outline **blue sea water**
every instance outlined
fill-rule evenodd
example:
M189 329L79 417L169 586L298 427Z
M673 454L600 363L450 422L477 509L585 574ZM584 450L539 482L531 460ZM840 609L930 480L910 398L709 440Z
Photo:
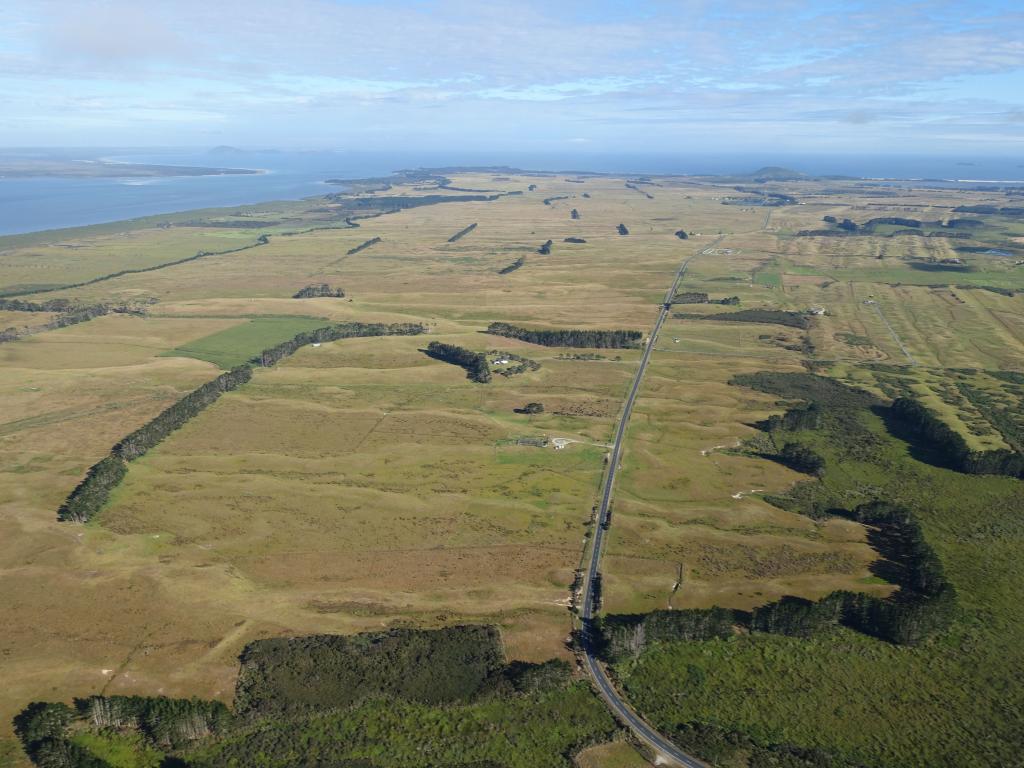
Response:
M198 208L239 205L267 201L308 197L339 189L324 182L330 178L350 179L383 176L401 168L477 165L506 165L521 168L552 171L568 170L632 174L724 174L748 172L767 165L783 166L814 175L842 175L863 178L954 180L968 185L978 182L1024 183L1024 158L921 157L846 155L696 154L661 155L621 154L564 154L400 152L294 151L213 152L206 150L166 149L80 153L82 159L102 158L127 162L260 169L263 173L246 175L81 179L54 178L0 179L0 235L85 225ZM65 150L61 156L76 158L75 150Z

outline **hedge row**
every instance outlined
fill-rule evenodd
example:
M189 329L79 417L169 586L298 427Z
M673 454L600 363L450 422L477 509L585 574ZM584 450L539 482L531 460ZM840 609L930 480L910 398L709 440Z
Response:
M592 348L634 348L638 346L642 336L641 332L628 330L535 329L528 329L501 322L496 322L489 325L486 332L490 334L507 337L545 346Z

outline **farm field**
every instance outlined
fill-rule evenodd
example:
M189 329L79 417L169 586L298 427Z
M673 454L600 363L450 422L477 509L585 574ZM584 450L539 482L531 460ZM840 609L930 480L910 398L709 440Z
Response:
M263 350L290 339L299 333L328 325L328 320L299 316L271 316L246 319L231 327L172 349L162 354L171 357L189 357L209 362L226 369L243 364Z
M674 304L657 339L628 431L602 567L604 612L621 614L718 606L746 612L789 595L814 601L836 590L886 596L894 585L874 574L880 556L867 525L840 516L812 517L776 503L798 484L818 484L831 504L850 504L870 487L908 494L961 597L950 633L912 652L845 630L808 640L752 632L722 641L658 644L616 671L630 700L670 736L682 723L710 723L769 742L819 748L869 766L910 765L934 728L949 728L927 751L932 766L951 754L966 765L970 732L993 722L984 754L1002 756L1021 691L995 659L1012 658L1024 635L1019 611L996 592L1013 593L1022 541L1012 515L1020 480L958 474L917 461L875 414L863 417L886 443L886 464L827 469L819 479L766 457L761 422L793 403L731 382L738 374L812 372L891 398L917 398L974 451L1021 451L1024 441L1024 266L988 250L1012 246L1018 222L994 216L968 240L903 234L889 225L849 237L807 235L828 215L863 222L886 215L945 221L957 206L1000 202L998 192L907 189L882 199L853 183L804 181L776 184L803 204L774 208L725 204L734 190L712 178L657 178L639 195L620 178L474 172L448 173L451 190L431 179L397 180L389 190L145 219L123 224L0 239L0 297L116 307L119 311L0 345L0 545L3 690L0 694L0 761L17 761L10 721L28 702L97 694L196 697L232 702L241 649L262 638L477 624L497 625L507 661L572 660L570 592L591 527L610 445L641 350L544 346L485 332L496 321L533 329L634 330L647 337L680 262L693 256L681 288L735 304ZM57 523L57 510L86 472L122 439L199 385L304 331L342 322L423 324L423 335L350 338L304 346L221 397L137 459L97 516L85 524ZM561 695L586 723L572 738L606 740L614 730L582 683L536 700L556 712ZM434 340L488 356L493 376L485 384L424 351ZM643 760L625 743L589 747L575 761L582 768L633 768ZM141 766L146 747L82 735L86 749L124 751L119 764ZM874 691L910 690L931 675L920 717L903 719L907 702ZM452 715L468 723L506 708L530 728L538 727L523 704L505 703ZM345 298L291 299L300 288L321 283L344 288ZM3 311L0 326L49 321L60 313ZM868 744L861 731L896 717L907 729ZM416 760L397 717L389 734L406 765ZM333 723L341 732L380 712L368 704ZM444 720L449 714L410 704L403 711L416 722ZM682 697L687 671L702 668L702 687ZM768 310L741 323L712 316L742 310ZM793 686L801 692L778 710L766 702ZM225 754L244 755L248 739L255 731L224 745ZM508 377L500 372L520 357L538 364ZM741 693L753 678L760 707L745 706ZM990 698L961 696L965 679ZM828 454L825 436L799 438ZM555 752L535 764L570 765ZM983 664L967 670L963 648ZM852 693L858 675L875 683Z

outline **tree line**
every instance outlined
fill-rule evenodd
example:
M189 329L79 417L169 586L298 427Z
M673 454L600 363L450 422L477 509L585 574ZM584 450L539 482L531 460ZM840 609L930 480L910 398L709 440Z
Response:
M709 315L686 313L673 313L673 319L693 319L735 322L775 324L807 330L811 323L810 318L802 313L783 310L769 309L746 309L733 312L720 313Z
M374 245L382 241L382 237L374 237L350 249L346 253L346 255L353 255Z
M507 337L545 346L560 347L603 348L637 348L642 337L642 332L630 330L543 329L528 329L501 322L494 322L489 325L486 332L490 334Z
M729 305L738 305L740 302L739 296L735 296L718 299L710 299L709 294L704 292L688 291L676 294L672 300L671 304L706 304Z
M654 199L654 196L642 189L634 183L626 182L625 187L633 190L643 195L649 199Z
M472 223L455 234L448 238L447 242L452 243L457 241L471 232L478 227L478 223Z
M261 352L250 362L261 367L271 367L282 359L291 355L300 348L309 344L332 342L348 338L363 337L419 335L426 332L426 328L419 323L397 323L393 324L375 323L346 322L300 333L291 339Z
M882 598L860 593L836 592L817 602L789 598L754 610L748 623L753 630L805 635L838 623L897 644L915 644L945 629L952 620L955 604L955 590L947 580L939 558L925 538L918 520L908 509L876 499L850 510L831 508L828 513L847 517L870 527L869 542L885 558L875 565L877 573L900 588L892 597ZM835 439L843 439L848 456L854 457L878 450L875 444L858 445L865 430L858 428L857 413L865 409L879 409L883 404L870 393L827 378L806 374L761 373L736 376L733 381L784 397L801 399L806 402L756 425L770 433L775 444L784 443L779 460L812 464L805 471L821 472L825 461L806 446L778 434L814 429L829 429Z
M115 310L105 305L88 306L68 309L45 323L24 328L12 327L0 331L0 343L4 342L13 341L23 336L66 327L106 315ZM48 311L46 310L28 310L32 311Z
M914 398L900 397L893 401L889 412L897 424L929 442L929 447L936 451L950 467L969 474L996 474L1024 478L1024 455L1014 450L1000 449L985 451L973 451L962 436L943 421L933 412Z
M73 306L72 302L67 299L52 299L41 302L34 302L17 299L0 299L0 310L5 311L32 312L65 312L70 310Z
M526 259L525 257L521 257L499 270L498 273L502 275L510 273L524 266Z
M237 367L204 384L167 408L143 426L126 436L114 446L109 454L91 467L82 481L77 485L58 510L58 520L84 523L97 514L127 473L127 463L141 456L218 399L225 392L232 391L251 379L253 366L270 367L305 345L349 338L391 335L413 335L423 333L426 329L418 324L390 324L349 322L301 333L290 340L262 352L248 364Z
M31 761L42 768L109 768L110 764L71 740L74 731L85 726L94 731L112 730L137 732L154 747L162 749L180 749L202 739L227 732L233 724L234 716L223 702L195 699L174 699L165 697L119 696L93 696L74 700L74 707L61 702L33 702L14 718L15 733Z
M975 219L958 219L926 221L902 217L875 217L860 225L848 218L839 219L835 216L827 215L822 218L825 223L833 225L836 229L802 230L796 233L800 236L841 236L858 234L873 235L877 228L884 225L903 227L890 234L899 235L907 234L922 235L926 234L921 230L926 226L957 230L976 228L985 225L982 221ZM931 232L926 235L959 238L970 237L967 232Z
M294 294L293 298L301 299L306 298L328 297L335 298L342 298L346 295L343 289L330 286L327 282L326 283L311 284L304 287Z
M14 292L10 292L6 295L21 295L53 292L67 289L84 287L117 278L125 275L147 273L190 262L210 256L223 255L240 252L269 243L269 236L261 233L252 244L219 251L199 251L194 255L147 267L126 269L80 282L46 287L35 287Z
M491 373L486 354L475 352L459 346L431 340L426 349L426 354L431 357L464 368L467 372L467 378L478 383L489 383L491 379Z
M610 615L598 620L584 639L605 660L612 662L638 657L652 642L706 640L729 637L739 630L803 637L810 637L840 625L898 645L916 645L947 629L952 622L956 603L956 593L932 547L927 543L917 520L909 511L898 506L876 501L862 505L843 515L875 528L873 538L886 558L885 576L900 587L894 595L884 598L846 591L835 591L816 601L787 596L747 612L716 607L707 609L659 610L646 614Z

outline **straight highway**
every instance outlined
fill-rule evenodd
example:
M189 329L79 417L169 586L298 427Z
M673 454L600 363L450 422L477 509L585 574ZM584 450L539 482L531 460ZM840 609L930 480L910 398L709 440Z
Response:
M683 261L666 296L641 358L640 363L629 390L616 432L595 525L592 545L590 551L581 613L584 660L586 668L603 698L615 716L632 730L636 737L653 749L663 760L668 759L685 768L707 768L707 764L683 752L638 716L620 696L601 663L594 655L591 641L593 620L595 615L595 582L599 573L604 534L607 528L609 509L627 427L651 354L661 329L671 310L672 301L692 259L714 248L725 238L719 237Z

